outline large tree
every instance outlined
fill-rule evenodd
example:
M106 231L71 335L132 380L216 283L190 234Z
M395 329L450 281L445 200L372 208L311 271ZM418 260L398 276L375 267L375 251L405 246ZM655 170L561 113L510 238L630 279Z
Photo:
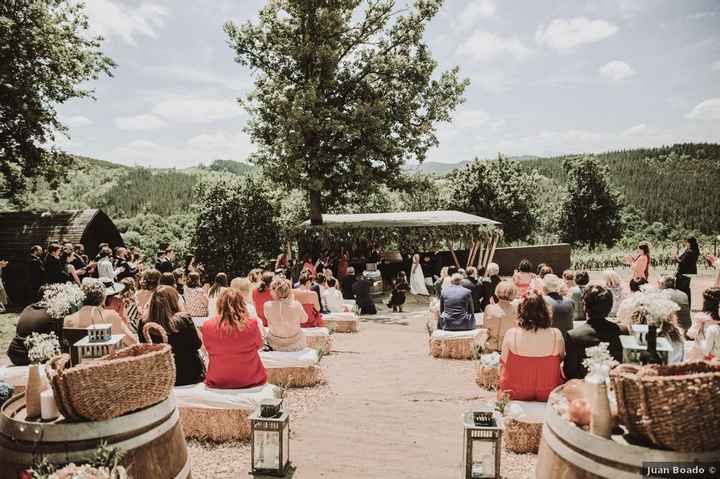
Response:
M100 51L101 37L92 38L88 32L88 22L82 3L66 0L2 0L0 4L0 197L20 204L34 177L45 177L54 187L63 176L63 171L72 158L57 148L48 146L59 134L67 134L67 130L58 119L56 106L72 98L89 97L92 92L84 82L96 78L103 72L109 74L115 64Z
M436 74L437 64L423 38L426 27L442 6L443 0L416 0L411 8L396 11L394 0L272 0L260 11L259 20L238 25L227 23L225 28L239 63L249 67L255 76L255 89L241 102L251 115L246 128L259 150L251 159L276 181L290 188L302 187L309 197L311 217L314 223L322 223L322 211L350 202L357 193L384 185L394 187L406 160L412 158L422 162L429 148L438 144L434 126L437 122L449 121L468 83L458 78L458 68Z
M536 206L536 190L539 180L539 175L533 171L529 172L524 171L518 162L499 155L498 159L493 161L475 159L472 163L462 168L454 170L447 175L446 198L446 207L489 218L503 223L504 238L509 241L524 239L533 231L537 221L535 212Z
M613 246L622 233L621 208L621 202L619 197L609 184L607 167L591 156L565 160L564 165L566 173L566 190L560 211L559 226L562 240L575 244L587 244L592 248L601 244Z

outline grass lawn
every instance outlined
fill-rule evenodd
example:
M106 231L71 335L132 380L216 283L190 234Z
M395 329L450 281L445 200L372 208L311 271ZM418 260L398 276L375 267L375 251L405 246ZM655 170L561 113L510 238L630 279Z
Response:
M15 334L15 327L18 314L13 312L11 313L4 313L0 314L0 364L4 363L3 359L7 359L5 355L8 346Z

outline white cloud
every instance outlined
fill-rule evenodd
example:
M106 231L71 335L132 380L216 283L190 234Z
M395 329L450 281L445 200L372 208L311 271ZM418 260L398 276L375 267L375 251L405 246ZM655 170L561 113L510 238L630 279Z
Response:
M490 121L491 117L486 111L478 109L464 109L455 113L452 124L455 128L469 129L476 128L486 124Z
M646 135L652 132L652 131L646 124L643 123L636 125L627 129L622 132L622 136L632 137L633 136L641 136Z
M225 76L196 68L174 65L161 67L151 67L144 70L149 73L157 74L166 77L172 77L174 81L222 86L230 90L239 90L248 89L252 84L251 79L241 74L243 70L238 70L237 74L230 76Z
M491 17L495 14L496 6L492 0L471 0L465 7L460 14L457 21L460 30L465 31L475 27L478 21L479 20Z
M169 10L165 7L156 3L146 3L135 6L130 5L126 2L107 0L93 0L86 3L86 8L90 21L90 28L94 33L99 34L108 39L118 37L128 44L135 45L137 36L157 37L157 30L163 27L165 23L165 17L169 14Z
M719 60L715 62L711 65L711 70L714 71L720 71L720 60Z
M72 128L73 127L82 127L91 125L94 122L85 116L80 115L72 116L61 118L61 122L67 126Z
M685 116L690 119L705 120L720 120L720 98L712 98L703 101L697 105L689 112Z
M537 28L535 37L537 42L558 50L573 48L580 45L596 42L614 35L618 30L617 26L601 19L591 20L586 17L577 17L570 19L558 18L553 20L547 25L541 25Z
M163 119L151 114L139 114L141 115L119 117L115 118L114 122L117 128L124 130L150 130L164 128L168 125Z
M178 98L165 100L155 105L152 112L167 120L185 123L202 124L235 117L245 114L239 104L233 98Z
M619 81L636 75L635 70L628 64L622 61L616 60L607 63L600 68L599 73L606 78L613 81Z
M516 60L522 60L532 52L519 38L512 36L504 37L500 35L484 31L480 31L473 34L464 42L459 47L457 51L458 55L470 58L479 62L484 62L491 61L497 58L510 58Z

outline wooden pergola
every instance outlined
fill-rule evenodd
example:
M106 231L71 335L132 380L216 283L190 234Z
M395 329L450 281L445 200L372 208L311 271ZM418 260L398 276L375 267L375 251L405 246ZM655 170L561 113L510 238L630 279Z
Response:
M433 251L448 248L457 267L461 267L455 251L460 248L469 250L467 265L485 266L492 261L498 241L503 235L502 224L490 219L458 211L438 211L323 215L323 225L314 225L308 220L289 232L288 239L300 243L318 243L325 249L344 247L349 249L360 244L371 244L384 249L395 249L401 252Z

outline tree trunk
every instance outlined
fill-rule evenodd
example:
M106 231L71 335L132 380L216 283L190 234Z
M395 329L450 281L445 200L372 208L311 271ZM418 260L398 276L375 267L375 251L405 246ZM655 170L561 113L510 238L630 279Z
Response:
M321 225L323 222L322 217L322 213L321 192L317 191L310 191L310 212L311 216L310 220L312 225Z

